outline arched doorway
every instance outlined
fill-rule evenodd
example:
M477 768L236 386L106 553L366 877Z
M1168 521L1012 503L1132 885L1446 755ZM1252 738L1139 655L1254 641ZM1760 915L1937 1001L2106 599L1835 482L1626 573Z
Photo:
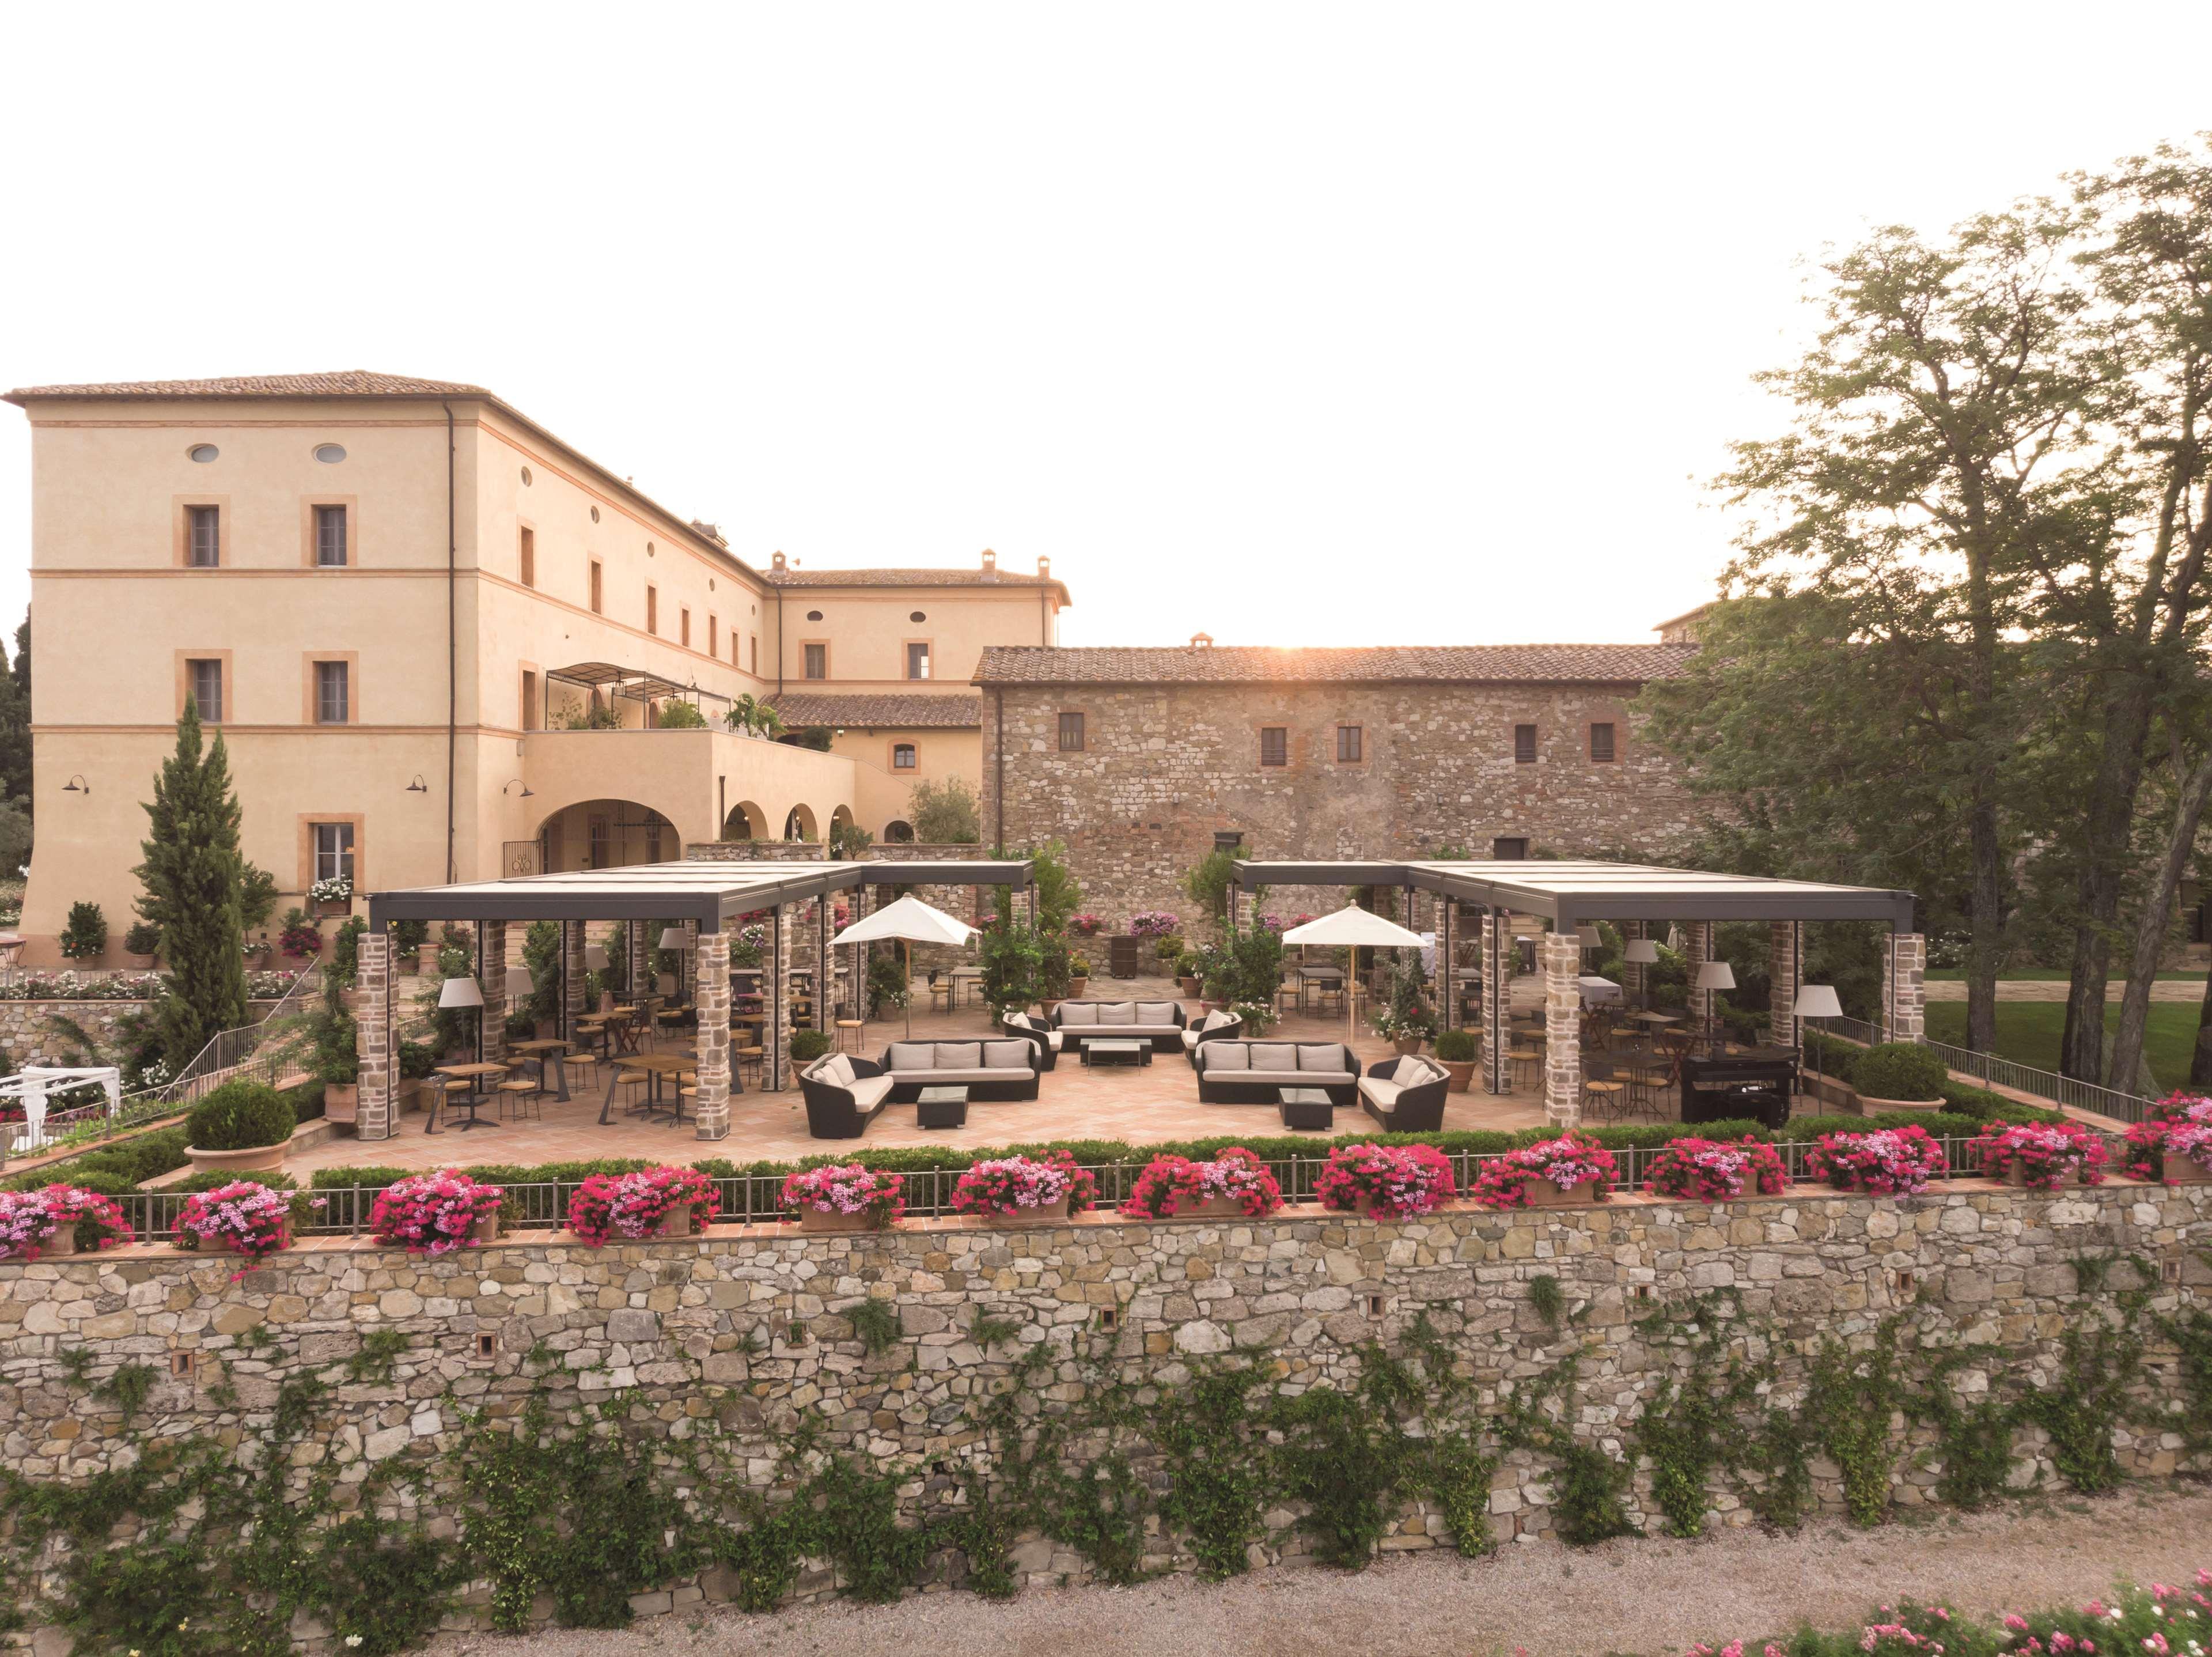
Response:
M539 827L540 867L549 873L604 868L679 860L682 856L682 840L673 825L659 813L637 801L608 798L577 802L550 815Z
M722 826L721 839L739 841L763 839L767 838L768 825L765 812L757 802L743 801L732 807Z
M792 807L785 821L782 838L787 842L815 842L818 838L817 820L811 808L802 803Z
M902 819L894 819L886 823L883 835L885 844L912 844L915 840L915 833L911 824Z

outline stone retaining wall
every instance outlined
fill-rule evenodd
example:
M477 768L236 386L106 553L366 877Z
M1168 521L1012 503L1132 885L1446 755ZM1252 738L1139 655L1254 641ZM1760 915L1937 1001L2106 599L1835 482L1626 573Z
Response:
M51 1028L51 1020L58 1016L71 1020L103 1045L114 1043L118 1022L127 1014L145 1012L150 1003L139 1000L0 1000L0 1050L13 1068L36 1062L58 1063L77 1046L72 1039ZM272 999L249 1002L249 1017L258 1020L276 1004Z
M309 1240L234 1282L234 1262L146 1246L88 1258L0 1265L0 1458L27 1478L81 1480L140 1454L140 1436L251 1438L266 1428L281 1381L343 1362L374 1330L407 1337L388 1383L340 1382L325 1400L330 1418L294 1481L325 1459L347 1487L387 1458L431 1459L457 1441L465 1410L517 1411L529 1392L523 1357L535 1345L556 1354L555 1404L634 1395L633 1420L658 1419L671 1435L733 1434L762 1469L801 1409L818 1413L830 1443L908 1476L906 1499L919 1508L951 1501L955 1471L975 1449L971 1402L1012 1383L1022 1349L1042 1343L1055 1365L1042 1394L1062 1398L1079 1382L1075 1343L1091 1340L1130 1380L1176 1383L1194 1362L1243 1346L1267 1352L1291 1386L1342 1385L1358 1373L1362 1343L1399 1337L1425 1312L1480 1386L1484 1404L1579 1350L1574 1430L1619 1456L1627 1427L1680 1360L1637 1324L1662 1304L1726 1288L1794 1354L1832 1336L1864 1345L1883 1316L1918 1301L1954 1339L2002 1355L1958 1380L1966 1393L1996 1367L2038 1382L2054 1374L2064 1330L2100 1301L2078 1291L2075 1261L2122 1252L2159 1263L2153 1309L2206 1301L2212 1188L2112 1185L2050 1196L1966 1180L1903 1202L1800 1191L1719 1208L1631 1198L1584 1209L1500 1213L1458 1207L1421 1221L1388 1223L1294 1208L1267 1221L1137 1222L1112 1215L1002 1229L969 1221L915 1221L885 1233L805 1237L774 1228L716 1228L701 1239L591 1250L557 1233L428 1259L345 1239ZM1552 1533L1553 1467L1517 1450L1498 1468L1490 1505L1501 1543ZM134 1431L90 1390L125 1362L152 1365L158 1376ZM1015 1555L1030 1583L1081 1579L1080 1556L1033 1537ZM2116 1442L2130 1472L2172 1473L2179 1440L2122 1430ZM869 1296L894 1307L903 1331L890 1350L869 1355L850 1315ZM1899 1457L1892 1499L1904 1506L1928 1502L1938 1468L1909 1454ZM1437 1546L1442 1520L1415 1508L1385 1547ZM1303 1544L1278 1510L1259 1554L1267 1563L1300 1557ZM980 1350L966 1333L979 1315L1017 1325L1014 1345ZM640 1599L640 1610L665 1610L723 1590L709 1579ZM1555 1328L1539 1315L1530 1283L1555 1277L1567 1312ZM2023 1429L2024 1477L2051 1475L2032 1431ZM1815 1460L1815 1496L1838 1508L1837 1470ZM1628 1498L1632 1516L1656 1530L1644 1475ZM1715 1488L1719 1523L1750 1522L1739 1502ZM1153 1564L1185 1569L1173 1537L1158 1537ZM1796 1356L1785 1361L1776 1398L1803 1381ZM2170 1380L2176 1358L2152 1345L2150 1371ZM196 1379L171 1379L177 1353L195 1355ZM800 1592L830 1592L829 1572L816 1569Z

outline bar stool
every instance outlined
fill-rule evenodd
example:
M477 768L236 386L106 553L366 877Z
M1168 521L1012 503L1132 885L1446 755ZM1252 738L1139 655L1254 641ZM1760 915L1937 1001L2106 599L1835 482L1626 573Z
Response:
M1516 1088L1519 1085L1518 1078L1525 1068L1528 1079L1533 1084L1544 1057L1536 1048L1516 1045L1509 1048L1508 1057L1511 1073L1516 1079L1513 1084Z
M756 1041L750 1045L733 1045L731 1051L732 1062L737 1068L742 1083L743 1066L749 1063L752 1067L755 1084L758 1087L764 1054L763 1047Z
M857 1019L839 1018L835 1023L836 1044L840 1050L845 1050L849 1045L850 1051L857 1052L860 1050L864 1022Z

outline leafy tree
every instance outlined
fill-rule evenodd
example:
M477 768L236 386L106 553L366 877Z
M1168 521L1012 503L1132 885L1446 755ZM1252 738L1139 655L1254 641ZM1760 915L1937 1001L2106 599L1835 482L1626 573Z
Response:
M939 783L919 781L910 789L908 817L918 842L933 844L975 844L981 841L981 820L978 797L961 777L951 777Z
M216 1033L244 1024L246 1011L241 939L240 900L242 863L239 850L240 807L229 779L226 746L220 731L204 754L199 712L189 696L178 724L176 750L155 781L155 798L148 806L150 837L141 844L145 861L134 871L144 887L137 913L162 934L167 966L157 1014L162 1048L173 1069L189 1063Z

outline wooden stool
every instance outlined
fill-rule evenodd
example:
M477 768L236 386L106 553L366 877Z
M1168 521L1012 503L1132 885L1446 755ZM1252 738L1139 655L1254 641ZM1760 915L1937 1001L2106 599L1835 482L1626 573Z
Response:
M1541 1055L1534 1048L1516 1046L1509 1049L1509 1063L1511 1072L1517 1074L1524 1066L1528 1069L1532 1081L1541 1061Z
M945 983L933 983L928 986L931 996L933 1012L941 1010L949 1011L951 990L951 986Z
M733 1046L731 1051L732 1062L742 1081L742 1066L749 1062L753 1067L756 1087L758 1085L761 1068L764 1057L764 1050L760 1045L756 1044L749 1045Z
M503 1113L511 1118L520 1117L524 1111L534 1106L541 1120L543 1089L539 1082L525 1078L499 1082L495 1091L501 1098Z
M860 1033L865 1026L862 1020L853 1019L837 1019L835 1026L837 1045L842 1051L848 1045L847 1032L853 1033L849 1039L850 1050L856 1052L860 1051L862 1038Z

